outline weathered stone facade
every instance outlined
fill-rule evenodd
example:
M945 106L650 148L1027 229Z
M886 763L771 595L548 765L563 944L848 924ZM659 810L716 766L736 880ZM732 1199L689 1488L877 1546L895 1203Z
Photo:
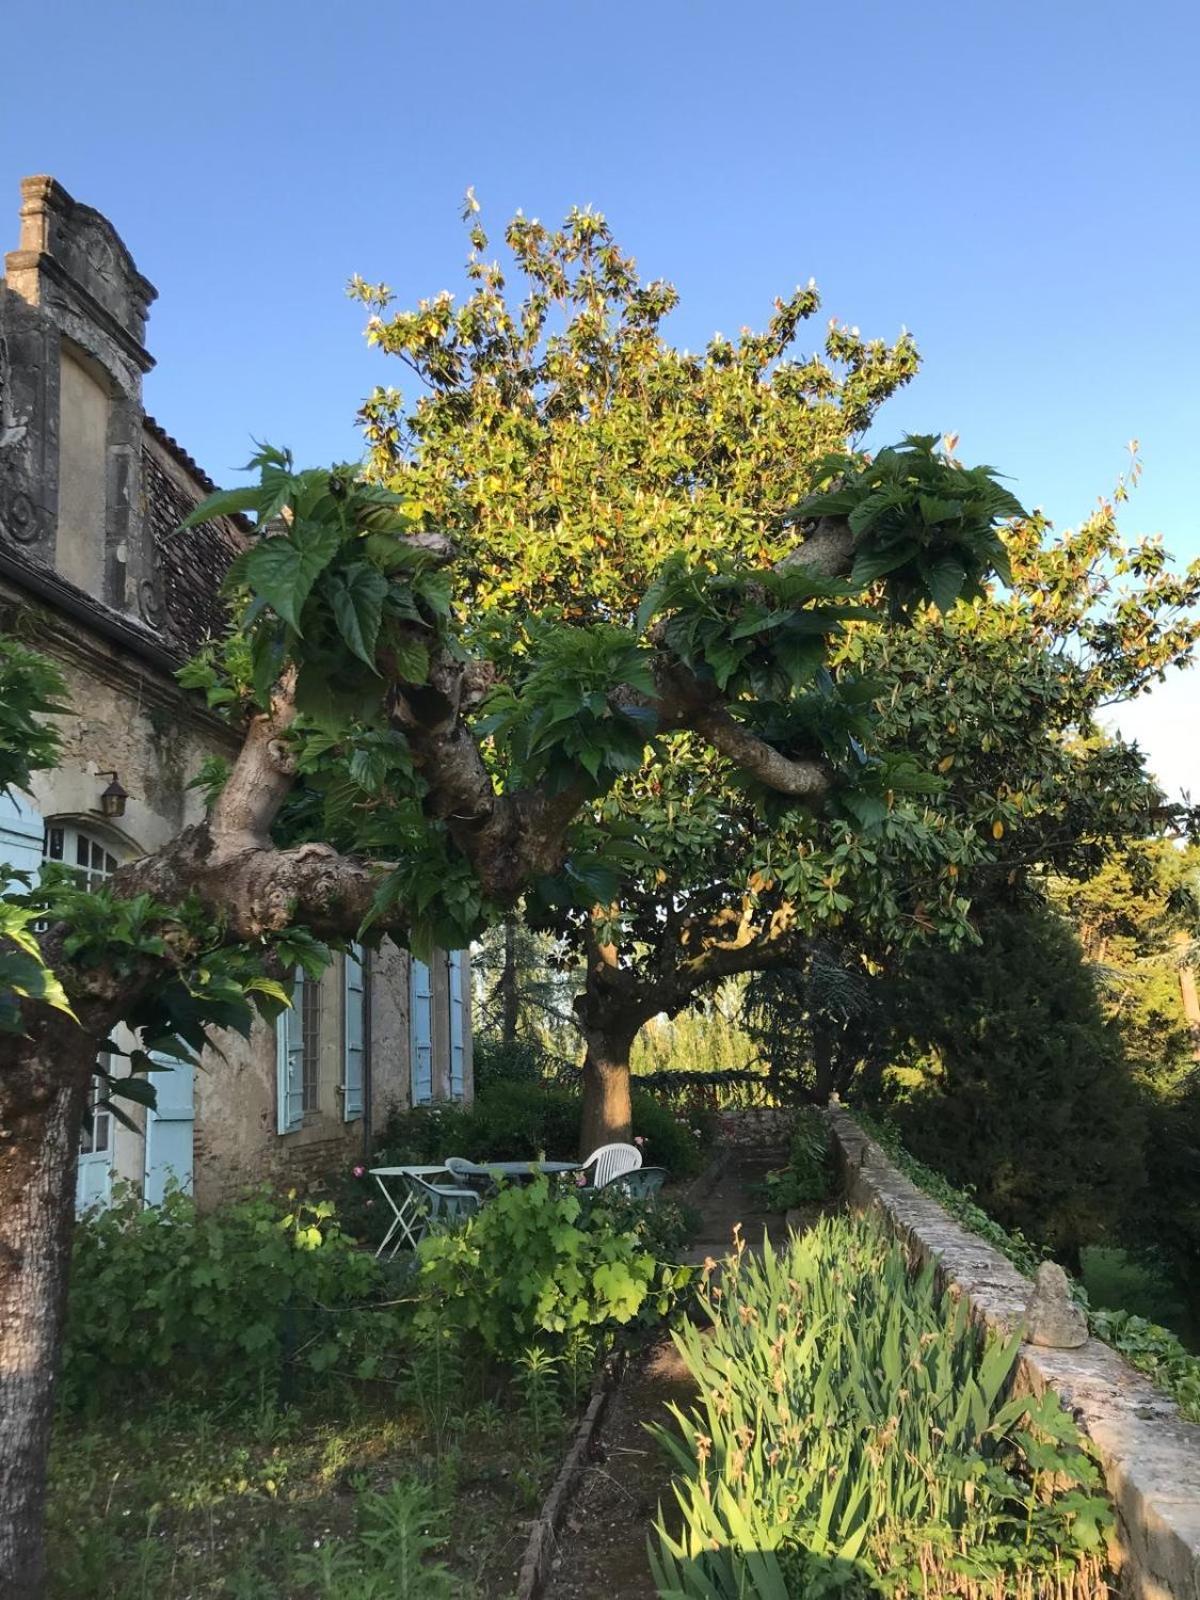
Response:
M63 719L63 760L12 813L7 839L38 855L43 823L66 859L96 847L115 862L158 847L202 813L202 798L191 785L211 755L231 756L237 739L197 698L181 690L172 675L185 658L224 625L218 589L227 566L248 537L240 520L226 517L179 535L179 521L214 487L194 461L144 411L141 380L154 363L145 346L146 319L155 294L109 222L45 176L23 180L19 249L7 255L0 285L0 627L15 629L58 661L73 712ZM190 1180L200 1201L210 1203L259 1180L310 1177L358 1156L390 1104L412 1102L414 1048L423 1047L420 1098L471 1094L469 1002L462 959L439 953L419 982L417 1017L409 1003L414 976L408 955L389 945L367 959L361 990L353 989L341 957L324 976L306 1014L303 1112L281 1117L280 1042L270 1028L223 1041L227 1059L206 1061L190 1102L176 1104L175 1116L191 1126ZM80 1162L96 1171L95 1198L103 1199L115 1176L151 1191L151 1148L142 1119L138 1132L106 1125L107 1176L95 1151ZM129 795L123 817L101 818L98 796L114 770ZM362 1089L349 1090L350 1008L355 1008L356 1078L361 1060Z

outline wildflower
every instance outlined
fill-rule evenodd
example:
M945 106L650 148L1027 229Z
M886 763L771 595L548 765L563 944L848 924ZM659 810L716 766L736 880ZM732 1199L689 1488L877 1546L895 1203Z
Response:
M352 1174L356 1179L361 1178L365 1175L366 1168L360 1163L352 1168Z
M646 1143L646 1139L642 1136L635 1136L634 1140L635 1146L644 1147Z

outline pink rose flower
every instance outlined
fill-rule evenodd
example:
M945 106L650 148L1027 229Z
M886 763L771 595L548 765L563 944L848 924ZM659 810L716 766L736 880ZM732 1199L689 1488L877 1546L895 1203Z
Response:
M576 1174L575 1183L577 1187L584 1187L587 1183L586 1173L580 1172Z
M360 1178L364 1176L366 1170L364 1166L360 1165L355 1165L352 1170L352 1173L355 1178Z
M636 1136L633 1141L637 1146L642 1147L647 1143L646 1139L642 1136Z

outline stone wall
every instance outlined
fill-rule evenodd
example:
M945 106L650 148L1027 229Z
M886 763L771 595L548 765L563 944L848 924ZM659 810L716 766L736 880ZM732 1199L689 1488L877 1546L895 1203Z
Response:
M1017 1381L1031 1392L1056 1391L1096 1446L1118 1515L1122 1556L1121 1591L1140 1600L1195 1600L1200 1593L1200 1426L1183 1422L1174 1403L1100 1340L1092 1339L1076 1350L1057 1350L1022 1344ZM855 1208L879 1212L920 1262L934 1261L949 1291L966 1296L977 1320L1006 1332L1022 1324L1032 1285L1005 1257L961 1226L899 1171L842 1108L829 1110L849 1201Z

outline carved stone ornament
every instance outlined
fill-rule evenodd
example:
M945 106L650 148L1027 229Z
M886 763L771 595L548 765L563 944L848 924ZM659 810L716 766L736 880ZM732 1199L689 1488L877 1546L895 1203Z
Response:
M166 608L161 583L157 576L145 577L139 582L137 592L139 610L144 620L153 627L160 628L166 619Z
M0 532L13 541L23 544L33 544L41 539L44 531L43 522L38 506L26 491L18 489L10 489L0 502Z

